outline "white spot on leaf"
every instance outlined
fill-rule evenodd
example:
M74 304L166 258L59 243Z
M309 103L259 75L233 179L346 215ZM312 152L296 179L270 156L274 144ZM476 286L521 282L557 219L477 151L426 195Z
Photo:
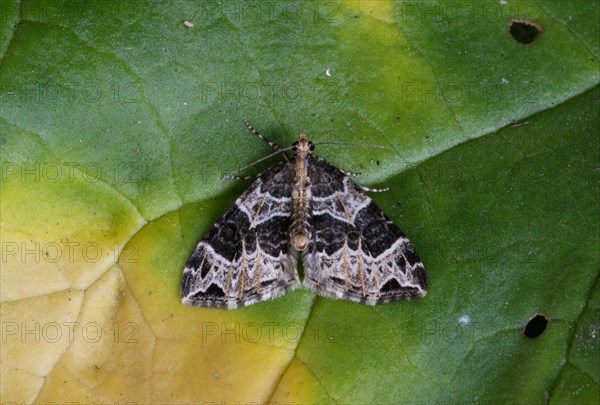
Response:
M470 324L471 318L470 320L470 316L465 314L466 315L463 315L458 318L458 322L462 325L465 326L469 324Z

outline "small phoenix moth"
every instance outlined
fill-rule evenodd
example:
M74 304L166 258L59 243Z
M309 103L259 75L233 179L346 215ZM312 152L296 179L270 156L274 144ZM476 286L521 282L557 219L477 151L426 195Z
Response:
M298 256L303 260L304 273L302 284L319 295L373 305L401 300L409 300L425 296L427 285L424 267L412 244L400 229L382 212L364 191L372 191L353 182L346 173L313 154L315 145L301 133L298 140L291 147L283 149L263 136L245 121L245 125L257 136L268 143L276 151L257 162L281 153L286 160L274 165L258 175L256 179L200 241L185 266L181 287L182 302L189 306L234 309L278 297L300 286L297 264ZM293 151L293 156L287 157L285 151Z

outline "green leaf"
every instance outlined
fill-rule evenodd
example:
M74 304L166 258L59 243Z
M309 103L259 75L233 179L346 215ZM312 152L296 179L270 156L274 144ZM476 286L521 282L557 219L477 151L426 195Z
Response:
M600 389L598 357L599 295L598 107L599 3L587 1L261 2L86 2L21 0L0 2L0 133L2 174L1 363L1 396L6 402L281 403L520 402L592 403ZM312 141L369 142L393 147L394 151L321 145L316 152L344 170L362 172L359 184L391 187L388 193L372 195L378 204L411 238L426 266L430 288L425 299L372 307L318 297L301 289L276 300L233 311L186 308L179 301L181 270L198 241L248 184L221 182L221 176L271 152L242 127L244 117L280 145L288 146L303 130ZM536 39L527 46L513 39L508 28L514 21L540 29ZM539 337L524 336L524 326L538 313L550 320ZM273 162L265 162L247 171L256 172Z
M597 400L600 394L599 384L600 378L598 371L598 360L600 356L599 332L600 328L600 287L597 282L586 307L582 312L573 327L575 335L571 335L567 361L554 385L552 403L562 403L569 401L580 403L592 403Z

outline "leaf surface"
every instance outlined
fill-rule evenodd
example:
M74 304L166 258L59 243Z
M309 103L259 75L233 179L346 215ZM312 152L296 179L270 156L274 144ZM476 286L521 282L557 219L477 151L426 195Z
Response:
M348 404L418 402L590 402L599 395L600 373L598 362L599 296L598 106L599 6L598 1L366 2L78 2L22 0L0 3L0 141L2 149L1 397L8 402L264 403L329 403ZM197 242L247 185L220 181L221 176L271 152L242 127L243 117L284 147L304 131L311 140L377 143L395 150L319 146L316 153L344 170L363 173L357 182L369 186L389 186L392 190L372 197L412 240L424 262L431 287L425 299L372 307L317 297L301 289L276 300L233 311L185 308L179 301L179 286L183 267ZM513 39L508 26L515 21L542 27L536 39L527 46ZM538 338L523 336L524 326L538 313L551 320ZM256 173L272 160L247 171Z

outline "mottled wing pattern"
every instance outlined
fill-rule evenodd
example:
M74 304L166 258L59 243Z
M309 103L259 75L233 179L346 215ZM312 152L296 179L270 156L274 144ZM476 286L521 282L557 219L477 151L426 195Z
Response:
M197 307L235 308L278 297L299 285L297 270L297 254L289 249L289 231L292 209L293 166L289 161L275 165L263 172L253 184L239 197L235 203L211 229L199 243L186 265L183 275L181 290L181 297L184 304Z
M427 288L424 267L416 253L412 244L395 224L386 216L364 192L342 172L322 159L310 156L308 174L310 180L312 197L309 221L312 233L311 242L307 251L302 254L305 271L304 285L321 295L333 298L339 298L373 305L400 300L409 300L424 296Z

